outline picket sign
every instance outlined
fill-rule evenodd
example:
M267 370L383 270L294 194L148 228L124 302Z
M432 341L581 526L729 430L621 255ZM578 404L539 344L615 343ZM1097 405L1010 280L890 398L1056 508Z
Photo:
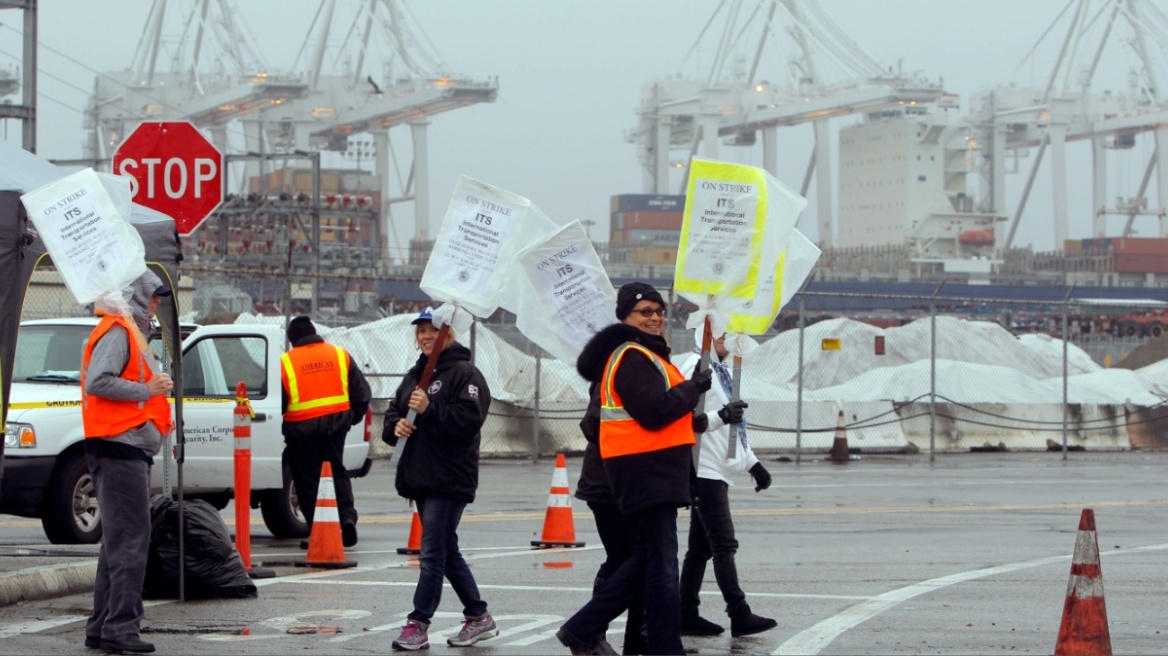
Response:
M575 220L519 252L514 263L513 276L508 279L507 287L517 292L511 300L517 300L516 325L521 333L562 362L573 364L590 338L601 329L616 322L615 314L616 294L600 259L579 220Z
M734 382L730 401L739 399L741 360L754 344L747 335L765 333L781 309L809 275L820 251L794 227L807 201L761 168L694 158L692 162L674 287L699 307L687 320L687 326L698 331L694 338L703 346L695 372L704 369L709 363L711 338L727 333L726 348L734 357ZM737 425L731 425L727 457L736 455ZM704 395L697 408L704 412Z
M80 304L88 304L97 301L107 294L126 287L146 271L145 248L138 232L128 221L130 209L128 182L117 177L97 174L91 167L49 183L21 196L26 211L69 290Z
M527 198L462 175L457 183L420 282L420 288L436 301L453 304L475 316L485 318L493 314L499 306L509 265L519 250L554 230L554 224Z

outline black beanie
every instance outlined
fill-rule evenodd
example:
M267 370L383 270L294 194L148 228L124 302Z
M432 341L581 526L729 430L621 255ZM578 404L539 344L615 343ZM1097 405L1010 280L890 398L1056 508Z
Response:
M290 344L295 344L305 337L317 334L314 326L309 317L305 316L296 316L289 324L287 330L287 338Z
M646 300L653 301L666 308L666 303L658 291L651 285L641 282L634 282L623 285L617 292L616 317L619 321L623 321L632 311L639 301Z

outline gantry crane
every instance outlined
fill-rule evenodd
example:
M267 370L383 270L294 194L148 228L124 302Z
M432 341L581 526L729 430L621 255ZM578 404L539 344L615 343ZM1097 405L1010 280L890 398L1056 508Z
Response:
M1107 215L1126 216L1123 236L1130 234L1135 218L1147 214L1158 218L1157 235L1165 236L1164 214L1168 204L1168 110L1164 104L1164 71L1160 70L1168 44L1168 16L1149 0L1072 0L1043 35L1058 33L1053 29L1061 20L1069 20L1055 63L1043 88L999 87L975 100L969 119L981 153L982 196L978 205L1001 212L1005 206L1005 178L1009 157L1037 147L1004 246L1011 247L1045 154L1050 151L1053 197L1053 234L1056 249L1061 249L1069 234L1066 143L1089 139L1092 157L1092 237L1105 237ZM1135 194L1112 203L1107 184L1107 152L1131 150L1140 136L1150 133L1155 145ZM1093 88L1104 82L1098 72L1104 57L1109 54L1128 60L1130 74L1127 94ZM1146 193L1154 171L1158 205L1150 210Z
M695 53L712 25L722 16L722 31L708 76L704 79L684 78L681 74L654 82L643 88L638 124L626 137L636 145L644 173L643 190L647 193L668 193L671 150L688 149L688 155L680 165L688 171L688 159L697 154L717 159L719 140L727 138L729 145L755 145L761 132L764 168L775 174L777 166L776 128L812 123L816 143L801 190L806 195L813 170L817 181L817 206L820 244L832 246L832 159L829 147L828 119L894 106L933 102L942 96L941 85L881 66L840 29L813 0L761 0L743 20L744 0L722 1L689 53ZM784 79L765 79L762 66L777 57L781 62ZM734 68L728 65L738 51Z

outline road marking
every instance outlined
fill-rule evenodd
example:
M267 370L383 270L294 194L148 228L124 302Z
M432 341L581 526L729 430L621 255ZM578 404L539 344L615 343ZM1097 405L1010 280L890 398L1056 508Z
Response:
M931 579L883 593L844 610L794 635L773 651L773 655L817 655L840 635L909 599L957 584L982 578L1070 560L1071 554L1018 562L974 570ZM1133 553L1168 549L1168 543L1120 550L1100 552L1100 556L1115 556Z

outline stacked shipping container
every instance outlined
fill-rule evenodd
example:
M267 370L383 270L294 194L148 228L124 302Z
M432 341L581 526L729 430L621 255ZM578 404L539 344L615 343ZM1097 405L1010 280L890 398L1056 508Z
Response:
M611 257L616 261L640 264L673 264L676 260L685 203L685 195L624 194L611 197L610 234Z

